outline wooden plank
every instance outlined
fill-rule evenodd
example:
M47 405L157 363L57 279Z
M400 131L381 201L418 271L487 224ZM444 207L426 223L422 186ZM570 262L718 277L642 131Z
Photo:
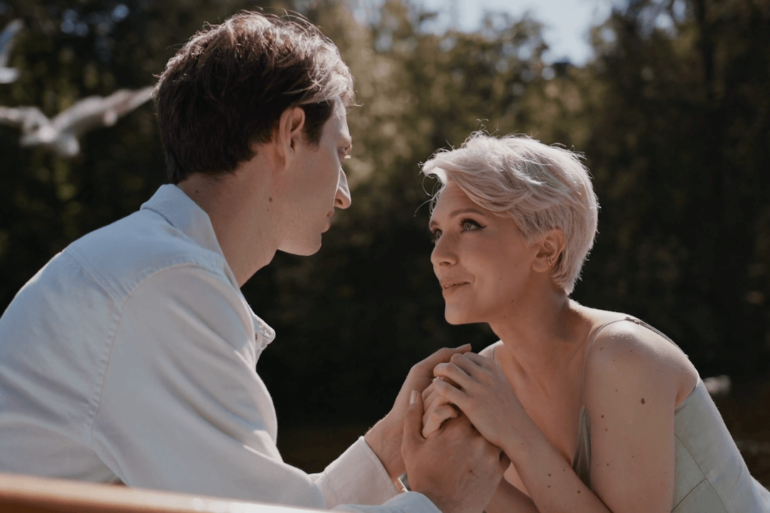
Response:
M0 513L44 513L52 512L75 513L265 513L306 513L314 510L265 504L232 501L204 496L189 495L132 488L116 485L91 483L0 473Z

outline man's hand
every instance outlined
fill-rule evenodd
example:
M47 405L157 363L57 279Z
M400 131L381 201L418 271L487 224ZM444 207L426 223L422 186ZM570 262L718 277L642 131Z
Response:
M420 393L430 385L434 377L433 370L437 364L449 362L453 354L463 354L471 350L471 346L467 344L454 349L444 348L439 350L412 367L398 395L391 411L370 430L365 436L365 440L383 464L391 478L395 480L405 471L404 463L401 454L404 418L409 405L410 394L414 390Z
M489 503L510 463L500 449L488 443L470 423L464 415L446 421L428 440L421 435L422 427L423 405L421 394L415 391L412 395L412 402L405 419L402 452L411 489L424 494L444 513L481 513Z

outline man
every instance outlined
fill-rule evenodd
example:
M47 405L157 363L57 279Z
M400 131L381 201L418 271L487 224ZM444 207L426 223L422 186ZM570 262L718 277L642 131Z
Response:
M134 214L78 240L53 259L21 290L0 320L0 471L79 479L317 508L349 503L376 505L382 511L466 513L483 511L505 468L499 450L485 442L464 419L449 421L439 435L426 440L420 436L422 409L420 393L431 382L433 366L468 348L440 351L412 369L390 413L321 474L311 476L283 463L275 445L277 426L272 400L255 370L259 354L274 338L273 330L253 313L238 289L258 270L269 263L277 250L304 256L317 252L335 209L350 207L351 199L340 163L352 146L345 109L353 100L352 78L334 45L309 23L245 12L194 36L169 62L155 90L159 125L166 151L170 181ZM399 494L393 482L406 469L415 493Z

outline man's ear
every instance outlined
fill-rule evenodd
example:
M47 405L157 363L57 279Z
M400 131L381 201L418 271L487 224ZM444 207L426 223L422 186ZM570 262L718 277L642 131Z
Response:
M551 229L536 243L539 247L533 263L533 270L537 272L548 272L554 267L565 250L566 244L566 238L562 230L558 229Z
M283 161L284 167L288 167L296 154L297 148L304 136L303 132L305 120L305 111L300 107L292 107L285 110L280 117L277 129L275 133L276 150Z

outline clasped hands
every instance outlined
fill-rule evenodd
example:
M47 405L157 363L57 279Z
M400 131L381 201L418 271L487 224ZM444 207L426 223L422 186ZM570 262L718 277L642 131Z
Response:
M503 446L503 433L510 430L512 423L505 413L516 412L523 408L508 384L502 371L495 361L480 355L469 353L452 355L450 361L437 364L434 370L434 380L422 393L425 408L423 419L423 437L428 438L441 429L442 425L450 419L465 415L470 418L475 428L491 443L499 447Z
M466 345L458 349L441 349L412 368L390 413L365 436L366 440L383 463L391 476L395 477L406 471L408 475L411 489L424 494L444 513L479 513L484 511L510 462L499 448L484 438L465 415L459 415L454 411L440 421L442 415L449 413L431 394L437 390L433 383L434 371L441 372L441 365L447 365L469 351L471 346ZM426 394L431 401L427 417L432 431L424 436L423 418L425 413L423 394L432 387ZM398 440L399 455L395 454L395 440Z

